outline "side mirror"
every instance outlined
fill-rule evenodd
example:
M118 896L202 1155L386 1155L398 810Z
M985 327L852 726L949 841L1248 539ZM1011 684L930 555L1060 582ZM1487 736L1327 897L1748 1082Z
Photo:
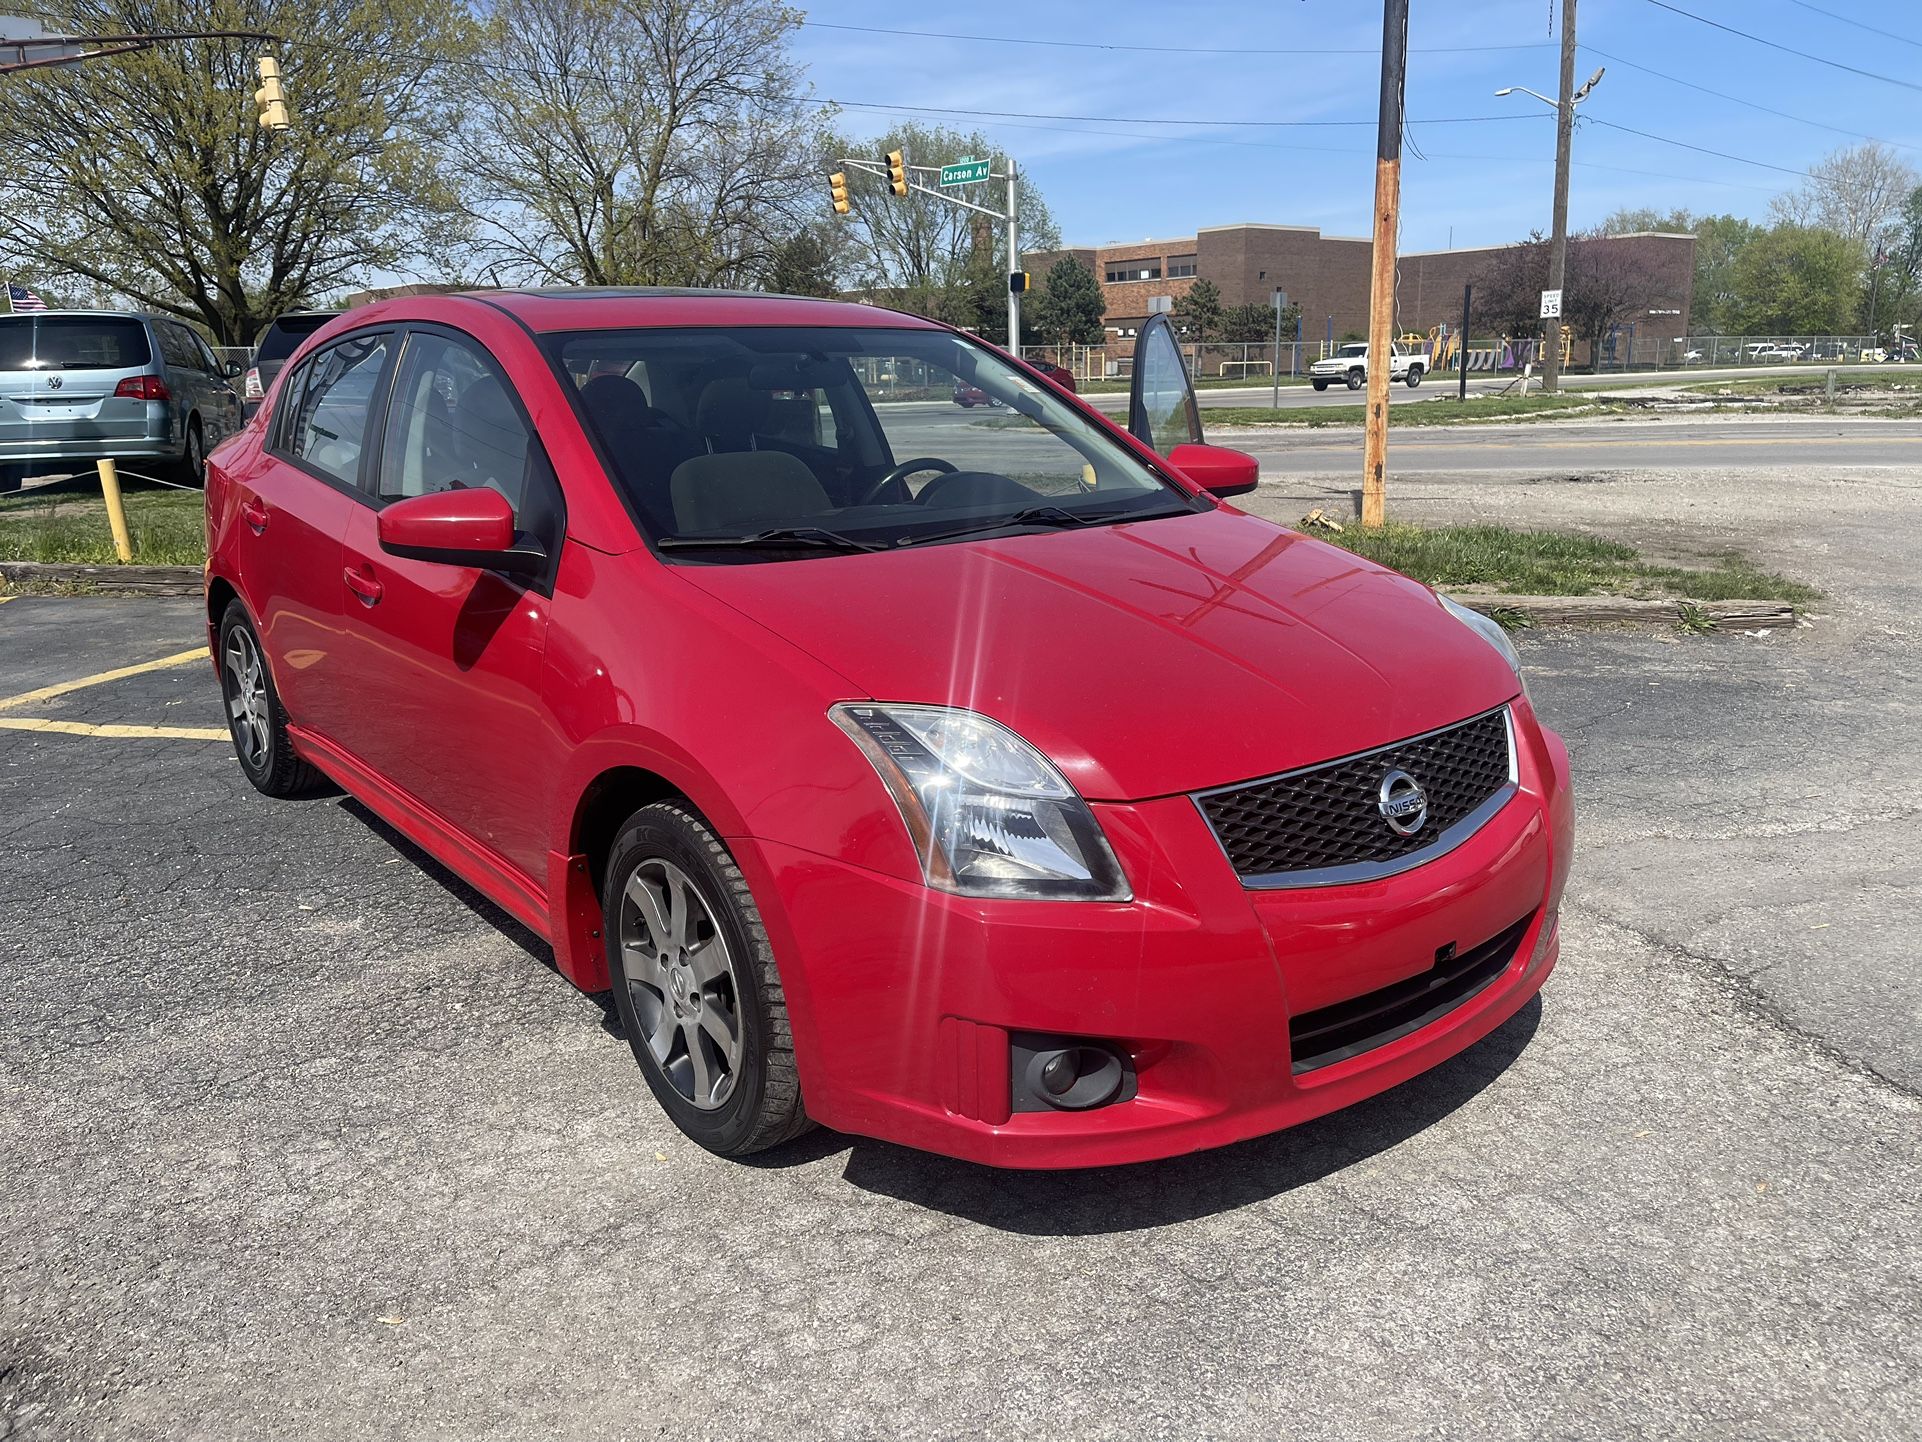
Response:
M1168 454L1167 461L1203 490L1220 498L1249 493L1257 488L1259 481L1259 463L1253 456L1233 449L1211 445L1190 443L1175 446Z
M230 362L222 369L226 379L238 379L244 375L246 367L238 362Z
M383 551L411 559L535 576L546 570L548 557L537 540L515 531L512 507L499 492L484 487L434 492L393 502L377 514L377 536Z

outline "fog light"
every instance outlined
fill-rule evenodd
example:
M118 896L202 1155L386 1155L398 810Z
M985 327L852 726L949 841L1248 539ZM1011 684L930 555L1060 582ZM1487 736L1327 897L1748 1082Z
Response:
M1012 1099L1014 1111L1087 1110L1133 1096L1133 1072L1124 1053L1110 1046L1069 1037L1018 1033L1011 1035Z

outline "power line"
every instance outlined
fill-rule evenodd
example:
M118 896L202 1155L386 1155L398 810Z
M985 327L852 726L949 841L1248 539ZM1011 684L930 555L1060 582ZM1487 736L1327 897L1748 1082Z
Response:
M1375 127L1379 122L1374 118L1362 120L1230 120L1160 116L1135 117L1018 112L952 107L939 107L857 101L831 98L819 100L808 97L768 95L764 98L796 101L802 103L831 104L853 109L999 119L1056 120L1118 124L1148 124L1222 128L1332 128ZM1429 125L1485 123L1549 118L1526 112L1482 116L1440 117L1409 122Z
M892 36L1040 47L1138 53L1219 56L1379 55L1379 47L1335 48L1190 47L1161 45L1135 45L1103 42L1055 40L1030 37L939 32L805 20L800 23L807 28ZM1419 54L1450 54L1534 50L1554 47L1550 41L1522 44L1471 46L1419 47Z
M1806 171L1740 156L1626 126L1591 115L1586 115L1581 118L1587 122L1647 139L1727 160L1768 169L1806 179L1813 178Z
M1823 8L1803 0L1791 0L1791 2L1803 8L1845 24L1922 49L1922 41L1877 28L1855 19Z
M1735 28L1682 9L1664 0L1646 0L1652 5L1769 48L1855 75L1884 82L1914 91L1922 91L1922 84L1878 73L1812 54Z
M1922 153L1922 148L1847 129L1778 110L1743 97L1722 92L1609 53L1583 42L1578 47L1599 58L1705 94L1768 114L1856 139L1872 141Z

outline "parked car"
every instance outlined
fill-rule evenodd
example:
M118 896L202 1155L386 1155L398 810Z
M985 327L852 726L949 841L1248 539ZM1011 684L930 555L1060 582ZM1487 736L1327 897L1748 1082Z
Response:
M191 484L199 484L208 450L240 428L240 405L232 383L238 369L221 364L198 334L176 319L131 312L61 310L0 315L0 491L17 490L29 474L83 470L108 457L137 473L144 465Z
M1340 380L1352 391L1361 389L1366 383L1369 351L1368 343L1362 342L1341 345L1334 356L1313 363L1308 372L1314 390L1325 391L1332 382ZM1391 348L1390 381L1403 380L1410 388L1419 387L1426 371L1426 357L1395 343Z
M246 416L250 418L263 399L275 376L300 343L338 315L340 311L306 310L284 313L273 320L257 337L253 361L244 376L243 399Z
M1204 444L1191 384L1165 316L1144 325L1125 432L958 331L860 304L702 293L593 291L419 296L356 308L302 344L249 427L209 467L207 626L241 771L270 797L329 778L551 945L561 974L589 992L608 988L643 1077L674 1124L716 1153L748 1154L817 1123L988 1163L1041 1168L1127 1162L1219 1145L1295 1124L1381 1091L1463 1050L1517 1012L1552 968L1572 831L1567 752L1535 717L1512 646L1493 622L1369 561L1223 504L1258 483L1253 458ZM951 376L1033 423L1003 430L956 426L924 407L874 403L871 376Z
M953 387L952 398L954 403L966 409L970 409L978 405L983 406L994 405L994 399L981 387L968 383L958 383Z
M1078 393L1078 387L1072 371L1067 368L1054 363L1040 360L1030 360L1025 363L1031 368L1070 393Z

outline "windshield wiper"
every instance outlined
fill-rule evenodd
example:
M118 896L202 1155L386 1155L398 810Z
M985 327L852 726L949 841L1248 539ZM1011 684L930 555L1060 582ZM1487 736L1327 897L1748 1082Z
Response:
M869 552L887 549L883 544L859 540L825 528L810 526L772 528L743 536L667 536L655 543L660 550L697 549L746 549L795 547L818 547L850 552Z
M902 545L920 545L1018 526L1036 526L1066 528L1096 525L1118 520L1152 519L1184 512L1150 510L1137 512L1126 508L1084 512L1072 511L1057 505L1042 505L1023 508L1005 516L986 519L949 530L903 539Z

